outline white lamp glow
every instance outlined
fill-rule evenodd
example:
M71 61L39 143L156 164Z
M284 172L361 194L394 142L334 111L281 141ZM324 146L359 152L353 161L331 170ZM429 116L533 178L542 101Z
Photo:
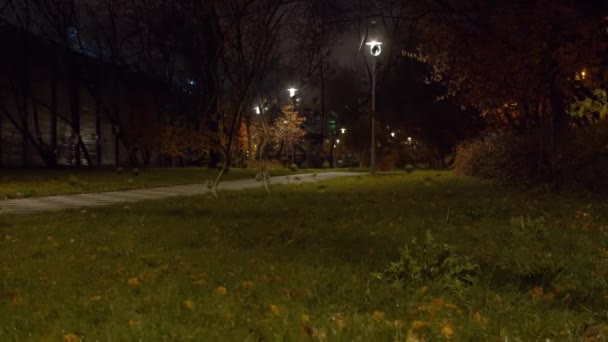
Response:
M381 47L382 43L378 41L374 40L371 41L366 43L366 45L370 46L370 51L371 55L376 57L380 55L382 51Z

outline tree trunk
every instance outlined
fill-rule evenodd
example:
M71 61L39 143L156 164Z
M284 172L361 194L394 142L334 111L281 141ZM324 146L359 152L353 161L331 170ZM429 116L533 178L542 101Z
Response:
M80 101L79 70L77 58L73 56L67 59L69 64L67 67L70 74L70 108L71 114L72 136L74 139L73 145L74 153L74 162L76 167L81 167L80 140Z
M52 55L52 69L51 92L50 117L50 147L52 152L57 156L57 123L58 119L57 98L58 71L57 69L58 65L57 58L57 51L53 50Z
M246 125L247 142L248 158L248 165L252 165L252 163L255 157L253 147L253 143L251 134L251 116L249 115L247 116Z

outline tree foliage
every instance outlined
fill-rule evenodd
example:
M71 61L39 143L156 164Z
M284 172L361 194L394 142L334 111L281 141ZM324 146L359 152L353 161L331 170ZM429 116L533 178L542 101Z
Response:
M299 143L306 133L302 126L306 119L305 117L300 116L298 111L293 104L288 104L282 108L281 114L275 121L272 129L273 131L273 141L276 146L280 146L284 148L286 152L290 157L292 163L294 162L295 148L297 143Z

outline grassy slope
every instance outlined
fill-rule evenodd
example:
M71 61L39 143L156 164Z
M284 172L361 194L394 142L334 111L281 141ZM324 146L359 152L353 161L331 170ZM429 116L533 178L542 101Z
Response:
M421 335L432 341L451 335L458 340L515 340L578 340L585 334L605 331L607 248L606 237L607 205L577 199L509 190L446 173L416 172L410 175L383 175L372 178L366 176L288 187L276 187L270 199L263 191L223 192L218 200L207 197L178 198L88 210L24 216L0 216L0 341L27 338L55 340L67 334L85 336L87 340L160 340L193 339L222 340L271 339L306 340L310 337L334 340L403 340ZM370 276L398 258L399 249L414 237L421 237L426 230L483 266L481 278L476 285L456 291L444 289L439 283L418 284L397 288ZM541 226L551 237L540 239L515 233ZM549 283L541 271L563 265L561 276Z
M219 171L213 169L190 167L188 168L157 168L141 169L139 175L134 176L128 168L121 174L110 168L99 169L61 170L32 169L22 170L0 170L0 200L7 198L15 198L19 192L25 197L37 197L62 194L124 190L171 185L190 184L199 184L210 180L214 180ZM257 171L252 169L240 169L236 168L223 175L223 180L231 180L247 178L253 178ZM295 172L285 169L274 169L269 172L274 176L307 172L311 170L299 170Z

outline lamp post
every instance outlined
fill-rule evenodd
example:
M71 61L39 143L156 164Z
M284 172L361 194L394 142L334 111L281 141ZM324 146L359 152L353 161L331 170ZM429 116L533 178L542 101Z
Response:
M298 90L298 89L292 87L286 90L289 92L290 98L293 98Z
M381 47L382 43L375 40L373 40L366 43L370 48L370 53L372 56L372 69L371 74L372 78L371 103L371 137L370 160L370 172L372 175L375 174L376 168L376 155L375 151L376 147L375 130L376 94L376 71L377 57L381 55L382 50Z

